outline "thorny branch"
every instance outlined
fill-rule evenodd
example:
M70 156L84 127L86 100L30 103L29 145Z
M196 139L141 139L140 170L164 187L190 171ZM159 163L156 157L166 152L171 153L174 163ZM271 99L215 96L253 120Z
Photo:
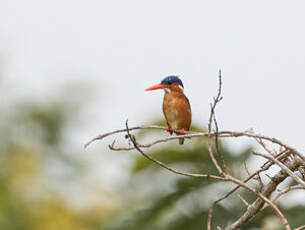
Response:
M283 225L286 230L291 230L288 220L274 202L283 195L293 190L300 189L305 189L305 182L294 173L299 170L304 176L305 160L305 156L292 147L275 138L255 133L251 130L243 131L219 131L215 113L216 106L222 99L222 88L221 71L219 71L219 80L218 93L213 99L213 103L210 104L210 114L207 132L197 132L187 131L184 135L178 136L172 136L161 138L145 144L139 143L131 132L135 130L143 130L147 129L162 130L166 128L162 126L151 125L128 127L128 119L125 124L126 128L106 133L99 135L88 142L84 147L88 147L91 143L119 133L127 133L126 137L132 142L132 146L124 147L115 147L115 141L108 147L112 150L117 151L125 151L136 150L146 158L151 161L157 164L161 167L171 172L179 175L199 178L204 179L212 179L222 181L229 181L236 185L235 187L213 203L208 213L207 229L212 230L212 224L213 210L216 205L233 194L241 187L255 194L257 198L254 202L249 203L238 194L241 201L248 207L244 214L224 228L227 230L234 230L246 225L258 213L268 206L272 208L274 212L280 219ZM206 174L199 174L184 172L171 167L145 153L141 148L149 148L155 145L175 140L182 137L187 138L209 137L208 147L209 155L213 164L218 171L218 175ZM238 138L245 137L256 140L263 148L266 153L253 152L253 154L262 157L267 160L261 167L251 174L246 165L244 166L248 176L242 180L236 178L229 174L222 154L219 149L218 140L224 138ZM270 182L264 185L260 177L261 173L268 170L272 165L277 165L281 170L276 174L270 178ZM297 184L280 190L277 188L280 183L288 177L293 178ZM247 183L252 179L259 181L259 188L253 188ZM278 152L269 148L268 143L276 144L280 149ZM221 162L219 163L215 157L213 147L219 157ZM305 229L305 224L295 229L296 230ZM223 229L217 226L216 229ZM212 130L214 125L215 130ZM212 142L214 139L214 145Z

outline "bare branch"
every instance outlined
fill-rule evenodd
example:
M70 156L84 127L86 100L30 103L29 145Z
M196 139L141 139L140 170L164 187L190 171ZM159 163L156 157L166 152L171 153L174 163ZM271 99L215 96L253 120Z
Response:
M91 143L97 141L97 140L101 140L108 136L113 135L119 133L125 132L128 130L124 129L120 129L118 130L117 130L106 133L99 135L96 137L92 139L84 145L84 148L88 147ZM148 129L161 129L166 130L165 127L161 126L153 125L144 125L142 126L137 126L130 128L130 132L131 130ZM193 133L191 132L185 131L185 133Z
M237 194L237 195L241 201L245 204L246 207L249 207L249 203L239 194Z
M247 211L235 222L227 228L225 229L227 230L231 230L236 229L243 225L244 224L254 216L258 213L263 206L264 202L267 202L270 206L270 202L272 204L272 208L275 209L276 206L269 200L271 199L267 199L269 202L263 199L259 199L263 197L260 196L260 198L258 198L249 206L252 208L247 209ZM272 192L276 189L277 185L287 178L288 174L285 170L282 170L276 174L269 183L262 188L262 192L260 193L264 195L264 197L269 197ZM295 161L290 162L286 165L290 170L294 170L299 166L299 162L295 160ZM281 214L277 213L286 229L290 229L286 218Z
M169 166L151 157L142 151L139 146L136 140L135 136L131 135L128 126L128 121L127 119L125 124L126 126L126 131L129 138L133 144L136 150L140 152L143 156L150 160L154 162L163 168L164 168L176 174L193 177L200 178L208 178L215 179L219 180L226 181L226 179L222 177L214 175L206 174L198 174L182 172L172 168Z
M113 131L97 136L88 142L84 147L88 147L91 143L119 133L125 133L130 142L128 147L123 147L115 146L115 140L109 146L110 149L116 151L125 151L136 150L146 158L151 161L157 164L161 167L175 174L197 178L208 179L209 178L222 181L229 181L237 186L235 187L213 203L208 213L207 225L207 229L211 230L213 211L215 205L228 197L238 189L243 188L251 192L258 197L251 205L239 194L236 194L247 207L246 212L233 223L226 227L226 230L233 230L242 227L252 219L259 212L268 206L272 208L281 221L286 230L291 229L286 218L281 211L273 202L281 196L293 190L305 188L305 182L292 172L298 169L305 178L305 156L295 149L275 138L255 133L251 130L241 132L231 131L219 131L218 125L215 112L217 104L222 100L222 86L221 71L219 71L219 82L218 93L213 99L213 103L209 104L211 108L207 132L198 132L186 131L184 135L166 137L157 139L148 143L142 144L137 141L135 135L130 134L132 131L137 130L156 129L154 130L166 130L166 127L153 125L143 126L128 127L128 119L125 124L126 128ZM190 173L177 170L145 153L141 148L149 148L160 143L164 143L181 138L198 138L201 137L208 137L208 153L213 164L217 170L219 175ZM237 138L240 137L245 137L256 140L263 148L269 154L253 152L253 154L261 156L269 160L261 166L255 172L251 174L248 169L246 163L244 163L245 169L248 175L247 179L238 179L229 174L225 162L224 157L219 148L219 139L226 138ZM272 177L269 176L270 181L264 185L259 174L269 169L273 165L278 165L282 170ZM289 176L293 178L298 184L287 188L274 194L274 192L279 184ZM259 189L252 188L246 183L253 178L259 182ZM279 146L279 152L269 149L267 143L272 143ZM218 159L216 159L213 150L213 146L220 159L221 164L218 163ZM305 229L305 225L297 228L295 230ZM212 145L212 140L215 140L215 146ZM179 130L174 130L174 132L179 132ZM218 225L216 229L221 229Z
M214 132L208 133L210 132L195 132L187 131L186 130L185 135L175 136L170 136L165 138L157 139L156 141L143 145L143 147L147 147L147 148L157 144L162 143L169 141L175 140L181 138L188 138L209 137L213 137L217 135L219 139L220 138L228 138L247 137L256 139L257 138L268 141L283 147L284 148L291 151L292 152L301 158L304 162L303 164L305 164L305 156L300 153L295 149L284 143L275 138L270 137L262 135L247 131L242 132L234 131L220 131L216 133ZM117 130L103 134L100 135L96 137L91 140L86 144L85 143L85 147L88 147L91 143L95 141L105 139L103 138L119 133L128 131L125 129L119 129L121 130ZM149 126L141 126L131 127L130 130L135 130L156 129L165 130L166 127L160 126L151 125Z
M208 137L211 137L212 127L212 125L213 119L216 126L215 138L215 142L216 150L219 156L221 156L223 166L225 165L223 157L219 151L218 144L218 127L215 115L215 109L217 105L222 99L221 95L222 85L221 74L221 70L219 70L219 84L218 93L216 97L217 98L214 98L213 104L210 105L211 109L210 111L210 115L208 127ZM219 174L223 176L224 175L224 171L222 169L219 165L214 155L212 147L211 138L209 138L208 145L208 147L209 155L211 159Z
M223 197L215 202L215 204L226 198L237 190L241 185L235 181L223 176L227 176L227 174L224 174L217 162L213 154L212 145L210 145L209 150L210 155L212 160L214 164L218 165L218 170L223 174L220 176L205 174L195 174L182 172L175 170L159 161L152 158L144 153L140 148L147 147L147 148L159 143L162 143L173 140L183 137L187 138L204 137L212 137L217 135L218 138L239 137L245 136L251 138L265 140L277 144L283 148L289 150L289 154L293 153L297 155L300 159L302 164L304 164L304 156L297 151L293 148L283 143L277 139L247 131L242 132L226 131L221 131L219 132L189 132L186 134L178 137L174 136L158 139L153 142L146 144L142 145L137 142L133 142L134 146L131 148L122 148L116 150L130 150L135 149L142 153L142 155L158 164L162 167L177 174L187 176L191 176L199 178L211 178L224 181L231 181L237 184L235 188ZM157 126L147 126L141 127L131 127L128 131L138 129L165 129L165 127ZM116 133L121 132L127 131L128 129L123 129L101 135L94 139L93 141L107 137ZM265 170L273 164L271 163L257 171L247 178L243 183L249 180L259 173ZM209 214L208 225L211 221L213 206L210 210ZM279 210L273 205L273 209L279 214ZM286 224L285 218L282 222ZM114 145L110 146L115 149ZM281 156L287 154L287 152ZM91 141L89 144L93 142ZM252 191L255 192L255 190Z
M274 177L275 181L270 182L268 188L268 186L261 192L256 191L243 182L238 180L238 179L231 177L230 180L236 184L238 184L243 187L257 195L260 198L257 198L255 202L248 206L247 211L236 221L232 224L225 229L227 230L234 230L244 225L258 213L262 207L265 201L272 209L273 209L280 219L282 223L286 230L290 230L291 229L286 218L279 209L271 200L267 198L270 194L276 187L277 183L275 182L278 179L278 183L279 183L286 178L285 174L283 178L275 178ZM273 187L272 185L271 187L270 183L274 183Z
M305 229L305 225L303 225L299 227L294 229L295 230L301 230Z
M209 119L208 130L211 134L212 128L212 121L215 113L215 109L217 104L218 103L224 98L221 96L222 88L222 79L221 70L219 70L219 83L217 96L214 99L214 100L213 104L210 105L211 107L210 115Z
M276 153L268 148L266 144L261 140L263 139L257 138L256 140L264 149L266 151L271 155L274 156L276 155Z
M272 195L271 200L274 201L276 200L283 195L286 194L291 191L296 190L304 190L304 187L301 185L300 184L296 185L287 187L284 189L279 191L274 195Z
M256 155L258 155L270 160L274 162L275 163L290 176L298 183L302 185L305 189L305 182L302 180L296 175L285 165L281 162L275 158L273 156L257 152L252 152Z
M215 145L216 151L221 160L222 167L225 173L226 171L227 173L227 166L225 162L224 157L219 148L218 135L218 131L219 131L215 113L214 114L214 118L213 118L215 129Z

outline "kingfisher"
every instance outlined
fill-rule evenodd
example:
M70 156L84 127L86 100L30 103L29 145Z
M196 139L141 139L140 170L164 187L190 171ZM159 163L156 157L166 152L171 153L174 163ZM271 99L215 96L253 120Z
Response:
M166 119L167 125L166 129L171 135L174 131L177 135L183 135L185 131L189 130L191 123L191 109L190 104L188 99L183 92L184 88L183 84L181 80L178 76L168 76L161 81L161 83L151 86L145 90L148 91L159 89L164 89L165 95L164 93L163 106L163 113ZM184 138L179 138L179 144L184 144Z

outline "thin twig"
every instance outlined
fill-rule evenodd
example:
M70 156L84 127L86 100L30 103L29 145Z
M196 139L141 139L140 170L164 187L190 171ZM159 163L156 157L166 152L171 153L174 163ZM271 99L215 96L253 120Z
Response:
M125 124L126 126L126 131L129 138L133 144L136 150L140 152L143 156L159 165L160 166L176 174L193 177L200 178L208 178L215 179L219 180L226 181L226 179L222 177L214 175L208 174L202 174L188 173L176 170L165 164L151 157L142 151L139 146L136 140L135 136L131 135L129 129L128 125L128 121L127 119Z
M298 184L296 185L295 185L287 187L286 188L279 191L277 192L279 193L277 193L271 197L271 200L274 201L276 200L283 195L286 194L291 191L296 190L304 190L304 187L302 185Z
M249 207L249 203L239 194L237 194L237 195L241 201L245 204L246 207Z
M84 148L86 148L93 142L98 141L96 140L101 140L109 136L119 133L125 132L128 130L124 129L120 129L118 130L117 130L109 132L102 134L99 135L95 137L88 142L84 145ZM166 130L166 127L155 125L144 125L142 126L138 126L132 127L129 129L130 131L133 130L152 129ZM186 134L194 133L190 131L185 131Z
M274 162L275 163L290 176L298 183L301 184L305 189L305 182L302 180L296 175L285 165L281 162L275 158L273 156L262 153L256 152L252 152L256 155L262 156L263 157Z
M211 137L213 118L216 125L215 140L216 150L219 156L220 155L221 155L218 149L218 127L215 116L215 109L217 105L222 99L221 93L222 89L221 70L219 70L219 84L217 96L214 99L213 104L210 105L211 109L210 111L210 115L208 127L208 135L209 139L208 144L208 149L209 155L211 159L219 174L223 176L225 172L223 170L219 165L214 155L212 147L211 138ZM224 166L224 161L222 157L223 163Z
M238 185L237 186L217 200L213 202L213 203L209 210L208 214L207 225L207 229L211 229L211 222L212 214L213 210L217 203L218 203L227 198L231 195L238 189L242 186ZM260 169L253 173L247 178L242 181L245 183L249 181L251 179L258 175L262 172L267 170L274 164L271 162L266 162L266 163L262 165ZM285 155L287 152L288 151L284 151L275 156L279 159L282 159L280 158L285 157Z
M262 139L258 138L256 138L256 141L262 146L264 150L268 152L270 155L274 156L277 154L275 152L268 148L266 144L264 143Z
M299 227L294 229L295 230L301 230L305 229L305 225L303 225Z
M286 144L275 138L262 135L247 131L242 132L238 131L220 131L216 133L214 132L195 132L185 131L186 135L177 136L173 136L162 138L147 144L145 144L145 147L150 147L156 144L163 143L169 141L175 140L181 138L188 138L209 137L213 137L217 135L219 139L220 138L235 138L245 136L243 137L255 138L253 139L258 138L277 144L299 156L304 162L305 165L305 156L303 155L294 148ZM96 137L91 140L86 144L85 143L85 147L87 147L93 142L99 140L101 140L108 136L123 132L126 132L126 129L119 129L121 130L117 130L102 134ZM131 127L130 130L135 130L156 129L160 129L165 130L166 127L162 126L151 125L149 126L141 126Z
M276 213L277 213L280 218L285 228L286 229L290 229L290 227L287 220L283 214L281 213L274 203L267 198L268 202L264 199L259 199L262 198L263 197L258 194L262 194L266 197L269 197L272 192L276 189L277 185L287 178L288 174L285 170L282 170L276 174L269 183L264 186L261 193L256 193L260 198L257 198L255 202L253 202L244 214L235 222L226 228L226 230L231 230L236 229L240 227L245 223L248 221L259 212L263 206L264 202L268 203L269 206L271 202L273 206L271 206L274 210L277 209ZM293 171L298 167L300 163L296 160L290 162L288 162L287 165L288 168ZM279 211L281 214L277 212Z
M224 172L227 172L227 166L225 162L224 157L219 148L218 133L219 130L218 125L216 118L215 112L214 114L214 118L213 118L215 129L215 145L216 151L221 160L222 167Z

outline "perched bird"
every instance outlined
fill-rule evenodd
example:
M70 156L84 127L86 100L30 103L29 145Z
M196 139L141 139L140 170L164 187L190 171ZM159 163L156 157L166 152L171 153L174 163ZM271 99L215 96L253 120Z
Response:
M154 90L159 89L164 89L165 93L163 101L163 112L167 122L167 126L166 130L171 134L172 134L174 130L177 135L183 135L184 131L188 131L190 127L191 121L191 111L190 104L188 98L184 95L183 91L184 87L182 81L176 76L168 76L162 80L160 84L157 84L146 89L146 91ZM180 138L179 141L180 145L184 143L184 138Z

